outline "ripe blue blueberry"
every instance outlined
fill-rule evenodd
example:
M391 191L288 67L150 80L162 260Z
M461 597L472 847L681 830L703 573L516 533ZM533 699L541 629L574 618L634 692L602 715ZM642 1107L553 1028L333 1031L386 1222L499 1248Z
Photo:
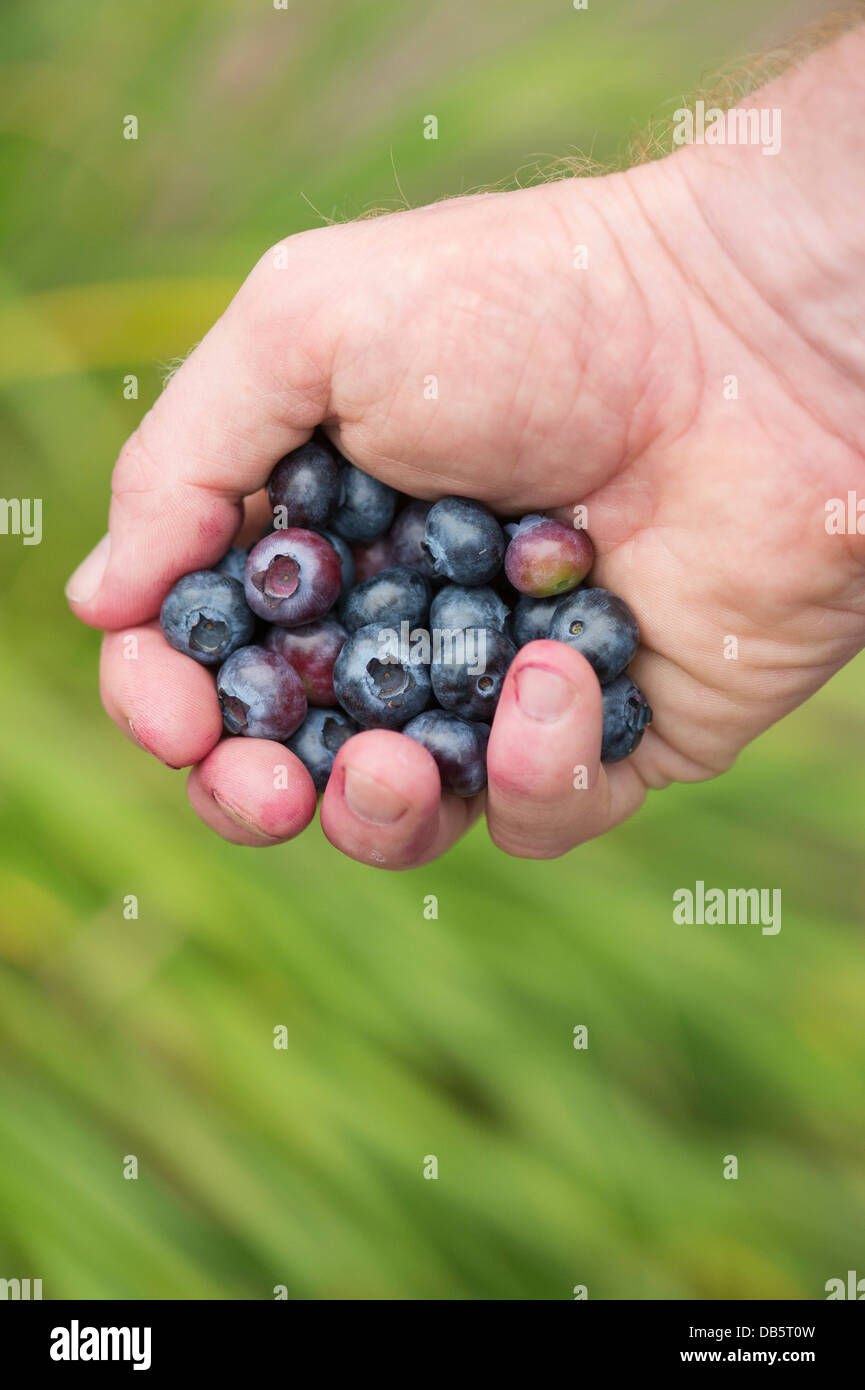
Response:
M408 503L398 514L389 533L393 556L393 563L407 565L420 571L429 579L434 578L435 572L431 557L424 547L426 519L432 504L417 500Z
M429 588L426 580L419 572L406 566L394 566L378 573L352 588L340 603L340 620L348 632L373 624L381 628L389 628L399 631L401 621L407 621L411 629L425 624L429 609Z
M616 762L632 753L653 716L646 699L625 671L640 641L636 619L625 601L602 588L576 588L592 560L592 545L585 533L536 513L503 527L486 507L467 498L447 497L434 504L412 499L393 518L399 494L347 462L319 435L278 463L268 484L275 523L249 552L233 547L213 569L184 576L166 598L160 617L168 643L205 665L218 666L217 689L227 732L283 741L306 765L319 791L327 782L338 747L359 728L402 729L432 753L445 791L469 797L485 786L488 731L509 666L518 648L541 637L564 641L586 656L601 682L604 713L602 759ZM269 623L262 645L252 645L257 616Z
M369 542L383 534L390 527L395 511L397 495L393 488L346 462L341 473L341 502L330 520L329 527L350 543Z
M431 507L426 520L424 545L437 574L457 584L473 587L486 584L495 576L501 567L505 551L505 535L498 521L488 509L478 502L457 497L445 497Z
M243 585L244 581L246 560L249 552L247 548L232 547L213 568L214 573L228 575L237 580Z
M260 617L282 626L299 626L324 615L332 606L340 592L342 577L339 559L332 545L318 533L310 530L290 527L270 533L252 548L246 564L245 589L248 606Z
M467 629L462 635L463 643L441 644L437 652L434 646L431 667L431 681L434 694L441 706L471 720L492 720L507 670L516 653L516 648L507 636L495 628Z
M503 528L509 540L516 536L520 530L530 525L546 520L545 515L532 513L524 516L518 521L505 522Z
M578 650L590 662L602 686L613 680L626 668L639 644L639 630L635 616L623 599L601 588L583 588L561 600L554 613L549 633L552 639L562 641Z
M494 590L485 586L470 588L453 584L445 584L433 598L430 610L430 626L435 629L495 628L504 631L509 614L508 607Z
M349 635L337 659L334 669L334 688L341 705L362 727L400 728L427 706L430 696L430 675L426 666L405 659L394 661L391 653L383 642L379 624L359 628Z
M331 773L336 755L340 748L358 730L358 726L343 710L311 708L300 728L286 741L286 745L299 759L310 773L317 791L323 791Z
M160 619L163 634L172 647L206 666L216 666L237 649L250 641L254 630L254 618L246 602L242 585L229 575L208 571L195 571L184 576L176 582L162 604Z
M351 549L345 540L334 532L327 530L319 530L318 534L322 535L333 547L337 554L340 564L342 585L340 591L344 594L355 582L355 566L354 557Z
M443 789L464 797L471 796L482 790L487 783L486 766L486 749L489 736L489 725L464 719L451 712L443 710L428 710L417 716L404 726L403 733L418 742L430 752L437 764Z
M556 595L551 598L534 599L527 596L520 597L513 610L512 623L513 636L517 646L522 647L531 641L549 638L553 614L561 601L561 596Z
M601 757L603 762L617 762L627 757L635 750L652 719L652 710L642 690L624 673L602 688L603 706L603 736Z
M261 646L249 645L236 650L222 666L217 677L217 691L226 731L231 734L284 741L299 727L307 713L307 703L300 677L282 656Z
M332 448L325 441L314 438L282 458L273 469L268 484L268 494L275 522L280 528L293 527L318 528L325 526L339 502L341 484L340 468Z

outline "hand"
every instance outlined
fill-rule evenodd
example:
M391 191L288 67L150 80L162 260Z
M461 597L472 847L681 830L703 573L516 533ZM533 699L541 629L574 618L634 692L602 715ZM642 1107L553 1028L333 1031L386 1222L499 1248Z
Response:
M297 835L314 815L315 795L307 772L281 744L221 737L221 719L211 674L166 646L156 620L162 598L181 573L210 565L228 548L275 461L321 424L348 458L396 487L426 499L454 493L480 498L502 514L585 505L598 558L592 579L624 596L638 614L644 643L633 670L655 710L655 722L631 760L600 766L601 698L593 672L577 653L557 643L533 643L520 652L509 674L490 738L486 811L491 836L506 852L533 857L555 856L632 814L649 788L710 777L729 767L744 744L804 700L865 644L864 538L826 534L824 505L862 480L865 445L865 272L860 249L861 192L846 166L861 155L862 97L855 94L864 35L858 30L751 100L784 110L783 150L772 158L753 148L695 146L629 173L462 199L374 220L301 234L269 252L123 448L114 473L109 536L70 581L69 600L81 619L105 630L101 689L107 711L122 730L173 767L190 766L189 798L203 820L234 843L263 846ZM483 799L441 798L437 769L428 752L398 733L367 730L341 749L320 810L325 833L348 856L394 869L423 863L443 852L480 812ZM140 658L123 660L123 638L136 632ZM288 787L274 789L274 764L289 766ZM573 787L577 766L587 768L588 788ZM587 247L587 268L573 264L576 246ZM436 377L438 399L423 390Z

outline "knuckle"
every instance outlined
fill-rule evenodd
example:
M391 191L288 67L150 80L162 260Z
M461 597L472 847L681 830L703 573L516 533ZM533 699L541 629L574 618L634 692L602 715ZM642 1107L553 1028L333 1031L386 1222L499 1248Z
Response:
M526 802L540 803L562 794L562 769L545 766L532 761L529 757L511 753L505 754L491 747L488 756L488 775L490 784L498 795L510 802Z
M560 857L572 847L568 844L551 846L529 840L521 833L506 825L499 825L494 821L488 824L489 836L498 849L511 857L535 860L546 860Z
M153 492L161 483L161 471L145 443L144 436L150 412L148 412L134 432L122 446L113 470L111 487L113 496L124 503Z
M257 262L228 312L254 323L255 331L250 339L255 375L279 396L286 399L295 423L311 429L329 414L332 360L337 333L338 300L332 294L332 261L331 241L335 228L321 228L288 237L272 245Z
M496 740L491 738L487 755L487 767L489 783L495 787L496 792L510 798L516 798L531 792L531 777L527 766L522 758L518 758L500 748Z

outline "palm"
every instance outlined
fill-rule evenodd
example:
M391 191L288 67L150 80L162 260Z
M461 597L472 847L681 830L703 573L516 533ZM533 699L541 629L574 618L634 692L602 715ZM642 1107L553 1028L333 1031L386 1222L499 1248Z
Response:
M631 239L606 232L615 207L606 208L606 182L555 187L504 200L494 195L395 218L377 243L384 283L373 277L347 309L370 325L364 355L336 366L332 432L355 461L407 490L432 497L448 491L479 497L504 512L585 504L598 558L592 578L626 597L639 615L644 645L634 669L656 708L655 725L633 760L648 785L704 777L725 769L749 740L806 698L865 643L865 593L861 566L844 537L826 534L826 499L845 496L858 458L852 441L865 390L849 398L849 436L836 415L831 433L807 401L816 379L835 364L804 360L791 327L789 350L774 342L777 360L799 359L802 381L783 379L764 362L760 310L731 329L700 289L666 275L661 306L670 330L658 323L628 264L629 253L645 269L647 226L634 218ZM562 268L579 237L589 242L589 268L573 271L562 293ZM392 257L398 246L404 266L423 266L399 280Z

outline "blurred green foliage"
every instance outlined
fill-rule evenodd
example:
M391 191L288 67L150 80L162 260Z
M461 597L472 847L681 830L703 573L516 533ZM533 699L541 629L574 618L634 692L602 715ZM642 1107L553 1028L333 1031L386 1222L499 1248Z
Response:
M278 1283L300 1298L568 1298L578 1282L595 1298L821 1297L826 1279L862 1264L865 1222L862 898L863 671L858 663L742 757L736 772L716 783L657 795L633 823L555 864L506 860L478 828L440 864L391 877L339 858L315 828L286 849L252 852L217 842L190 813L180 775L145 760L108 724L97 703L97 638L67 617L61 583L104 528L109 469L120 443L160 388L160 368L200 338L256 256L279 235L384 204L415 203L499 180L540 160L582 149L604 159L719 62L782 37L794 20L783 0L597 5L578 13L562 0L298 3L279 13L264 0L163 0L147 5L8 0L2 12L0 352L2 495L44 498L44 541L36 548L2 537L0 1029L0 1276L42 1277L46 1297L267 1298ZM674 926L671 893L695 883L781 887L784 928ZM140 374L141 401L122 400L124 373ZM439 115L439 141L421 139L423 116ZM724 1155L739 1156L739 1181L721 1180ZM140 118L138 143L120 138L127 113ZM139 1181L122 1180L125 1154L140 1159ZM140 898L139 920L123 920L124 895ZM424 895L439 895L439 920L424 920ZM421 1177L426 1154L439 1157L439 1181ZM588 1051L571 1046L576 1024L589 1026ZM273 1028L287 1027L288 1049L273 1049Z

